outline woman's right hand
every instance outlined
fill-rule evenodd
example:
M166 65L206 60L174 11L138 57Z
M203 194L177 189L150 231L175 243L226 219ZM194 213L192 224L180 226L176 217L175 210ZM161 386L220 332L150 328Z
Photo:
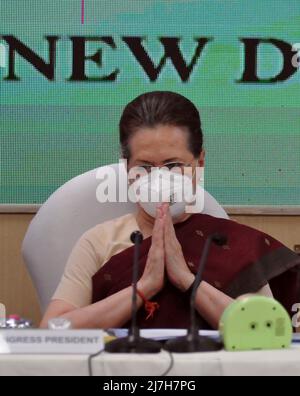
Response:
M163 216L164 214L159 205L156 211L156 217L152 233L152 241L151 246L149 250L146 265L143 274L141 278L138 282L138 289L148 298L150 298L159 292L163 288L165 275L165 264L164 241L164 220Z

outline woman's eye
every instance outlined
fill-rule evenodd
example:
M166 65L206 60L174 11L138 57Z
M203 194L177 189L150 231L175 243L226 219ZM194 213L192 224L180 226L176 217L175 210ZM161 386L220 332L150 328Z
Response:
M148 173L152 172L151 171L151 166L149 165L141 165L138 167L142 169L142 170L147 172Z
M184 164L178 163L173 163L171 164L166 164L165 166L170 170L177 168L181 169L183 165Z

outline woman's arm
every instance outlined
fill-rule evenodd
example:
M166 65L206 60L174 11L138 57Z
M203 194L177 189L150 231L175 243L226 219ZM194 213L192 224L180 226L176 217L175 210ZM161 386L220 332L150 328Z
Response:
M53 300L50 304L44 316L40 325L41 328L47 328L49 320L56 317L59 317L67 319L72 323L72 328L105 328L121 327L131 318L132 300L132 287L130 286L98 302L82 308L77 308L71 304L61 300ZM151 293L145 283L138 282L138 288L143 291L147 298L151 298ZM142 301L138 296L137 301L138 308L142 307Z
M208 283L202 280L197 290L196 295L195 305L197 310L202 317L211 325L213 329L218 329L220 319L224 311L234 300ZM190 288L195 279L195 275L188 270L184 272L182 271L178 280L175 284L180 290L184 292Z
M209 284L208 282L202 281L197 291L196 296L196 307L198 311L205 319L214 329L218 329L220 319L224 311L234 300L230 297ZM273 298L273 294L268 283L266 285L255 293L250 294L251 296L258 295Z
M196 293L196 308L199 313L214 329L218 329L219 323L224 310L235 300L230 297L216 288L204 281L202 281L199 286ZM181 279L184 290L187 290L195 279L195 275L188 273L183 277L182 275ZM273 296L269 284L266 285L255 293L251 293L252 297L254 294L272 298Z
M196 297L196 308L200 315L211 325L213 329L218 329L219 323L222 315L224 311L234 300L208 283L203 280L197 290Z

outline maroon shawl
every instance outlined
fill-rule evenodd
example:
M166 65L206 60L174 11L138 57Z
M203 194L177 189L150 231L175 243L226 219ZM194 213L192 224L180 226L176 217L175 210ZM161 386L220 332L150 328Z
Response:
M228 239L227 245L222 247L212 244L203 278L208 283L234 298L246 293L256 292L265 285L269 283L275 299L282 303L291 315L292 305L298 301L297 278L298 274L297 270L300 263L300 257L295 253L270 236L247 226L242 225L230 220L216 218L208 215L194 214L188 220L174 225L177 238L182 247L184 256L191 271L196 273L206 237L215 232L226 235ZM146 319L146 312L141 308L138 313L138 323L141 328L185 328L189 326L189 300L186 296L167 281L162 291L151 300L159 302L160 308L155 313L153 318ZM133 246L112 257L92 278L92 298L93 304L131 285L132 279L132 267L134 246ZM140 276L142 275L151 243L151 236L143 241L140 251ZM199 315L199 324L204 328L211 328ZM129 322L123 327L129 327Z

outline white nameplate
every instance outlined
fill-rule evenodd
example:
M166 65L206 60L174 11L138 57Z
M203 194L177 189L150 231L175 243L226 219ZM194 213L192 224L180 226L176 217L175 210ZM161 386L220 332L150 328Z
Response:
M0 354L90 354L98 352L104 348L104 330L56 330L24 329L15 330L11 329L0 330Z

